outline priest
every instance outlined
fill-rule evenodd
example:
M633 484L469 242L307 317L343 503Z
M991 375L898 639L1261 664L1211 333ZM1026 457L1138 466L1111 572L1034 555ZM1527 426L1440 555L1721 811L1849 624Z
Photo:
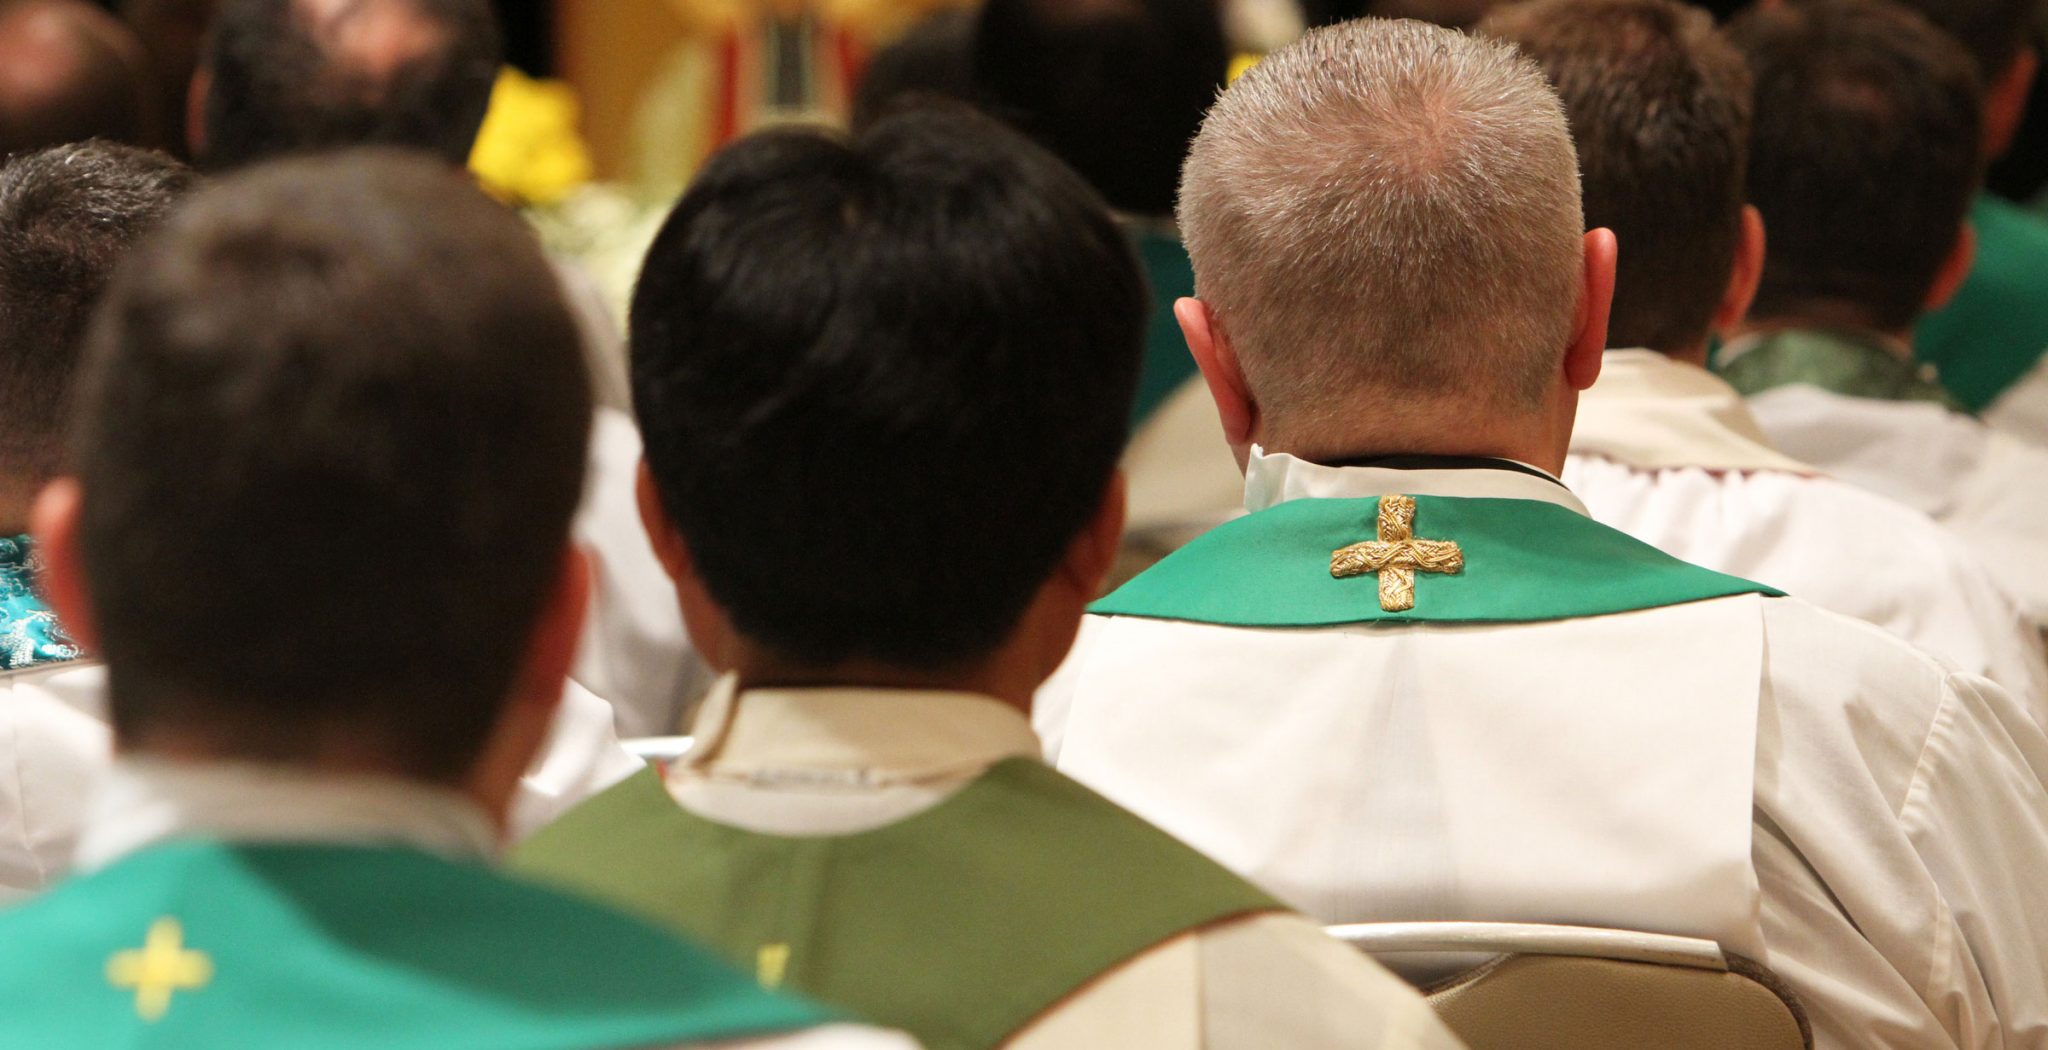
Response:
M538 248L519 222L433 161L377 155L283 164L205 190L126 262L93 328L67 476L45 489L34 511L52 602L79 639L105 655L118 756L79 846L84 873L0 917L0 1044L61 1050L129 1046L478 1046L604 1050L692 1045L900 1049L900 1038L831 1023L831 1011L763 991L701 950L619 914L490 871L520 776L546 736L580 630L589 570L569 538L590 411L573 324Z
M1601 378L1581 398L1564 479L1598 519L1696 564L1766 582L1816 604L1881 626L1964 669L1991 677L2048 716L2048 682L2038 632L1973 551L1923 514L1830 477L1775 450L1764 437L1737 392L1706 370L1710 329L1731 327L1745 315L1765 263L1765 227L1743 193L1752 86L1744 61L1701 10L1672 0L1536 0L1495 10L1480 31L1511 42L1542 65L1564 101L1577 144L1588 225L1612 228L1623 245ZM1870 573L1865 568L1897 557L1919 567L1912 573Z
M2035 1040L2048 1022L2048 894L2033 873L2048 861L2048 740L2026 707L1993 682L1954 670L1874 628L1677 559L1594 521L1559 480L1579 396L1602 371L1617 246L1609 230L1584 231L1576 160L1564 111L1539 69L1507 45L1412 22L1362 22L1317 30L1258 65L1219 97L1184 167L1180 217L1201 291L1179 314L1246 472L1249 514L1192 543L1099 603L1061 673L1038 698L1038 723L1066 771L1325 921L1502 920L1617 927L1708 938L1779 973L1808 1007L1820 1047L1985 1045Z
M1749 317L1723 350L1719 368L1744 395L1771 442L1795 458L1929 514L1955 532L1997 571L2037 621L2048 622L2048 471L2048 449L1996 431L1966 413L1941 384L1935 368L1915 358L1912 328L1925 311L1945 302L1970 270L1974 239L1965 214L1981 177L1982 97L1975 68L1962 47L1914 13L1890 3L1814 2L1753 11L1729 28L1756 76L1756 118L1748 168L1748 193L1771 231L1771 246Z
M768 985L798 989L946 1048L1448 1047L1458 1045L1411 989L1253 886L1043 764L1027 717L1033 692L1064 655L1115 551L1123 511L1115 463L1124 441L1146 311L1143 285L1126 239L1098 198L1064 165L1007 129L965 110L893 115L845 143L815 132L763 133L717 155L672 213L651 252L632 307L636 407L648 439L643 509L702 653L730 674L693 723L696 746L664 779L648 772L591 801L525 845L523 871L581 889L709 941Z

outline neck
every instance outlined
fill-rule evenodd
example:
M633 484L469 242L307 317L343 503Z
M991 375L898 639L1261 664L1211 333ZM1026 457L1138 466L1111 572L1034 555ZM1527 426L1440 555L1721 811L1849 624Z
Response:
M1310 462L1328 464L1406 455L1418 455L1515 460L1557 475L1562 472L1570 434L1570 416L1563 418L1561 436L1556 427L1531 428L1518 434L1489 434L1484 427L1473 427L1469 434L1448 426L1443 431L1426 435L1396 434L1293 440L1282 437L1260 446L1269 453L1285 453Z
M804 667L771 659L742 659L732 667L742 691L758 688L865 688L869 689L959 692L988 696L1029 714L1038 682L995 665L939 670L897 667L868 661L852 661L826 667Z

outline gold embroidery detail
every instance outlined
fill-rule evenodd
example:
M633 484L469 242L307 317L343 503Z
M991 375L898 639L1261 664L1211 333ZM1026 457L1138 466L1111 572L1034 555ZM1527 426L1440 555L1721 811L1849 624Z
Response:
M778 988L784 981L791 947L785 943L763 945L757 952L757 981L762 987L771 989Z
M1459 574L1464 566L1462 550L1456 542L1416 539L1413 532L1417 504L1411 496L1389 495L1380 498L1377 523L1378 539L1352 545L1333 552L1330 573L1338 579L1378 573L1380 607L1385 611L1398 612L1414 609L1416 573Z
M156 1022L166 1014L174 992L196 991L209 983L214 973L213 963L205 953L184 949L182 926L176 919L164 917L151 924L142 949L120 951L110 958L106 968L107 979L116 988L135 989L137 1014L146 1022Z

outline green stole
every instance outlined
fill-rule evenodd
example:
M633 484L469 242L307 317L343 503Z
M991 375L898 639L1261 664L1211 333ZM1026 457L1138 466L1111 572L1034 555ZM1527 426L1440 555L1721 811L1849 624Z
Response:
M755 833L695 816L675 803L654 773L642 773L582 805L529 841L512 861L524 873L584 892L692 935L764 977L917 1037L932 1050L994 1047L1097 976L1178 934L1239 915L1281 909L1276 901L1183 844L1034 759L1012 759L999 764L939 805L891 825L854 834L789 837Z
M1178 236L1140 227L1132 235L1151 290L1153 308L1149 322L1138 387L1131 420L1133 430L1147 421L1151 415L1198 371L1172 310L1178 299L1195 295L1193 268Z
M763 991L711 955L615 912L491 872L410 849L323 845L243 844L184 839L145 850L0 914L0 1046L56 1050L265 1047L299 1050L444 1050L461 1046L503 1050L620 1050L793 1031L836 1019L821 1008Z
M1986 192L1978 197L1969 216L1977 236L1977 250L1971 273L1948 305L1924 318L1915 332L1915 356L1938 366L1942 383L1968 410L1981 411L2034 368L2048 349L2048 220Z
M1920 369L1891 350L1874 337L1845 331L1812 329L1789 329L1766 335L1748 351L1719 365L1721 376L1745 396L1753 396L1783 385L1806 384L1846 396L1867 399L1934 403L1958 412L1964 410L1942 385L1922 375Z
M1457 574L1416 573L1414 608L1402 612L1383 609L1374 576L1335 578L1331 570L1332 552L1374 538L1380 499L1295 499L1225 524L1191 542L1092 607L1092 613L1251 627L1316 627L1382 622L1503 623L1552 621L1656 608L1746 593L1782 596L1772 588L1692 565L1562 506L1534 500L1417 496L1413 530L1418 539L1455 541L1462 550L1464 566Z

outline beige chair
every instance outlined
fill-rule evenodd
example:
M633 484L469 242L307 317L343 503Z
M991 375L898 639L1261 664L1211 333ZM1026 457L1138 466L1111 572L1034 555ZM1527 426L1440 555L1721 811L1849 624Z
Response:
M1713 942L1682 937L1577 927L1487 923L1390 923L1331 927L1330 934L1396 967L1405 955L1488 957L1488 961L1423 989L1444 1022L1474 1050L1811 1050L1813 1037L1803 1009L1779 979L1759 965L1721 951Z

